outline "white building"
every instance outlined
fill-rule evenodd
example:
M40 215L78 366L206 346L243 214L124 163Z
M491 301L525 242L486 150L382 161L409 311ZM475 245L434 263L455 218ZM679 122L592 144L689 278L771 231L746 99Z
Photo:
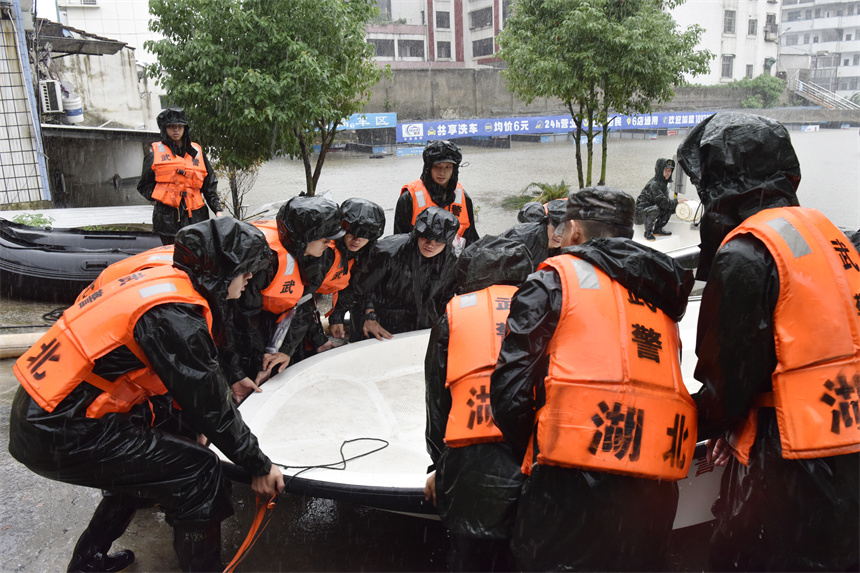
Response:
M772 68L778 56L779 22L779 0L688 0L670 12L681 30L698 23L705 31L697 48L710 50L716 57L712 60L709 73L693 77L687 77L689 81L705 85L717 85L745 78L753 78L764 73L773 74Z
M809 81L825 89L847 98L860 91L860 2L853 0L832 1L812 0L783 0L783 7L779 67L790 77L798 73L800 80Z

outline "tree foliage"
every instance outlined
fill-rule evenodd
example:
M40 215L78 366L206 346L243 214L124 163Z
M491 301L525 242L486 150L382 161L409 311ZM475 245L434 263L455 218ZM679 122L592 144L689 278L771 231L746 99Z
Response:
M608 128L615 114L646 113L653 111L653 105L674 97L673 86L685 84L684 75L705 73L712 53L695 49L703 30L697 25L680 32L670 14L664 11L676 4L659 0L519 0L499 37L502 57L508 66L504 73L509 90L528 103L537 98L559 98L568 109L576 126L576 164L580 187L591 185L594 137L603 132L603 157L600 184L605 181L608 138ZM585 136L588 165L583 173L581 140Z
M785 81L777 77L764 73L753 79L745 78L731 82L729 86L734 89L742 89L749 90L750 94L742 103L743 108L753 108L757 109L775 107L785 90Z
M151 29L164 37L144 44L159 60L147 69L167 92L170 104L186 107L195 139L208 148L218 165L228 171L249 170L276 155L287 155L304 159L307 183L306 194L313 195L326 155L341 120L360 110L369 98L369 88L378 81L382 72L372 61L372 48L365 40L365 24L378 12L374 3L367 0L150 0ZM321 147L314 169L310 168L313 142L318 141Z

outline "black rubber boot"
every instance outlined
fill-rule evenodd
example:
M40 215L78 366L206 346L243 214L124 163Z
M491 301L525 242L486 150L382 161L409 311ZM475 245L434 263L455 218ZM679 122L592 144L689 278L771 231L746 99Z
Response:
M105 492L87 527L78 540L68 567L68 572L117 572L125 568L134 561L134 552L127 550L112 554L107 554L113 542L125 532L137 508L136 504L127 498Z
M660 229L655 229L653 232L654 235L661 236L668 236L672 235L672 233L662 228L658 228Z
M220 522L176 522L173 527L174 531L174 546L179 562L182 572L221 572L224 568L221 561L221 527Z

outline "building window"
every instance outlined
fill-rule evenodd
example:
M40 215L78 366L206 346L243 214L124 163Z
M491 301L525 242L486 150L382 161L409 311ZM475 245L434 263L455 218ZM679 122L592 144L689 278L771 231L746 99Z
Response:
M786 36L786 45L788 46L797 45L798 43L798 36L794 35L788 35L790 36Z
M393 58L395 55L395 47L394 40L378 39L368 39L367 42L374 45L376 49L375 55L378 57L389 57Z
M800 19L800 11L791 11L786 14L787 18L786 17L787 21L796 21Z
M766 27L772 30L775 30L776 24L776 15L774 14L767 14L766 17Z
M451 42L445 41L438 41L437 44L437 59L451 59Z
M845 41L851 41L852 37L852 34L846 34L845 39Z
M752 79L754 71L753 70L753 65L747 63L746 68L746 77Z
M748 22L748 35L751 36L755 36L757 33L757 19L750 19Z
M847 66L850 65L850 59L847 58L843 60L843 66Z
M470 13L470 30L491 26L493 18L493 9L491 6L471 12Z
M472 42L472 53L473 57L488 56L494 54L494 37L483 39Z
M726 78L732 78L733 74L733 65L734 55L722 55L722 64L721 77Z
M854 13L854 7L853 5L849 5L847 14L849 15L853 15Z
M511 5L513 0L503 0L502 5L502 21L503 23L507 21L511 14Z
M731 10L726 10L724 13L724 28L723 32L727 34L735 34L735 24L736 12Z
M853 57L853 65L858 66L856 65L860 65L860 54L855 54Z
M819 36L813 36L812 43L818 43L819 41Z
M809 44L811 39L811 38L810 34L805 34L803 38L803 44Z
M397 44L399 57L424 58L424 40L398 40Z
M805 9L805 19L812 19L812 11L811 9L807 9L806 11Z
M815 11L814 16L815 14L815 18L820 18L821 16L821 10L820 8L816 8Z
M446 29L450 28L450 12L444 11L436 11L436 29Z

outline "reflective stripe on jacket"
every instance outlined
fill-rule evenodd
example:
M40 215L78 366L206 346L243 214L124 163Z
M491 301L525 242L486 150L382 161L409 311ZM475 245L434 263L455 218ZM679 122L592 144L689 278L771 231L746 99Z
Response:
M104 392L87 408L87 417L98 418L110 412L126 412L149 396L165 394L167 390L150 365L143 351L134 339L133 330L138 319L148 310L158 305L169 303L195 304L202 307L211 331L211 315L207 301L194 289L186 273L172 267L164 266L144 270L119 280L107 283L70 307L39 341L17 360L12 370L29 395L46 411L52 412L61 401L84 380ZM93 373L94 361L121 346L127 346L146 366L124 374L111 382Z
M191 211L199 209L205 206L201 191L207 172L203 158L203 151L199 144L192 142L191 144L197 151L197 156L192 158L190 154L186 154L182 157L178 157L173 154L169 147L160 142L154 142L152 146L153 154L153 163L152 168L155 174L156 183L152 195L152 199L178 209L182 199L185 198L185 205L190 217Z
M773 406L776 410L783 458L792 459L827 457L860 451L860 409L858 399L860 388L860 282L860 256L846 236L817 210L798 207L765 209L748 218L725 238L723 245L740 235L749 234L763 242L773 257L779 274L779 294L773 319L777 364L772 377L773 392L760 395L746 420L730 434L729 441L738 460L748 465L750 449L755 438L758 407Z
M407 184L402 188L401 193L408 192L412 199L412 225L414 226L416 220L419 213L429 207L438 205L433 201L422 180L419 179ZM458 232L459 237L463 237L466 230L470 225L464 190L461 184L458 181L455 191L455 197L454 202L443 208L453 214L459 219L460 225Z
M301 278L299 267L295 259L286 249L280 241L276 222L271 220L261 220L252 223L263 232L271 249L278 255L278 273L267 287L262 290L263 302L263 309L269 312L280 315L294 307L302 296L304 287Z
M76 302L80 302L103 285L141 270L158 266L172 266L174 250L174 244L158 247L136 254L111 264L103 270L95 280L78 295Z
M445 443L450 447L460 447L472 444L503 441L502 433L494 423L490 406L490 377L495 367L500 351L511 300L517 289L513 286L495 285L483 290L454 297L447 305L449 332L446 386L452 394L452 402L445 433Z
M538 269L554 268L561 276L562 304L558 325L548 347L549 365L545 381L546 403L536 412L536 430L523 463L523 473L530 473L533 462L656 479L679 480L686 476L693 457L697 431L696 408L684 385L680 369L680 337L677 324L657 307L628 290L592 264L571 255L562 255L546 260Z

